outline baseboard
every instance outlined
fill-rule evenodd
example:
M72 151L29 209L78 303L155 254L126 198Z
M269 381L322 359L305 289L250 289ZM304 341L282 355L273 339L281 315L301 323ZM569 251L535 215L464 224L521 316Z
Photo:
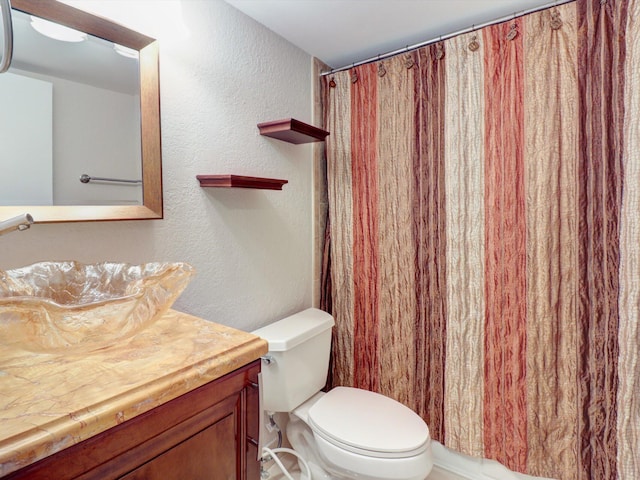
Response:
M473 457L459 453L445 447L438 442L432 440L432 448L434 465L441 469L466 479L471 480L554 480L543 477L535 477L514 472L508 469L503 465L496 461L487 459Z

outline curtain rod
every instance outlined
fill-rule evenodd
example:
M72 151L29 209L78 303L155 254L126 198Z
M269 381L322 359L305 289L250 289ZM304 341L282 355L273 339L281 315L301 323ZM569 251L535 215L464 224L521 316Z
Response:
M351 68L385 59L402 53L406 53L456 36L468 33L493 25L501 23L543 10L575 1L576 0L558 0L547 4L511 14L482 24L476 25L425 41L411 45L407 45L406 47L382 54L345 66L320 73L320 76L324 76L351 69Z

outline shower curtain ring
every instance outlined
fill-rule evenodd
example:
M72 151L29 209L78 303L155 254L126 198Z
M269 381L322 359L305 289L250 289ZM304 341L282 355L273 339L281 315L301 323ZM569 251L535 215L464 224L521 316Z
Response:
M517 37L518 33L518 25L516 19L516 13L514 13L513 22L507 35L506 34L506 39L510 41L514 40Z
M441 60L444 56L444 48L442 42L442 34L439 38L439 42L435 44L436 50L435 56L437 60Z
M414 61L412 56L409 50L409 46L407 45L406 49L405 54L404 64L407 69L411 69L414 65Z
M381 55L379 53L378 58L378 76L381 78L385 76L387 72L384 66L384 61L383 63L380 59Z
M355 63L352 64L351 82L354 84L358 81L358 75L356 71L355 70Z

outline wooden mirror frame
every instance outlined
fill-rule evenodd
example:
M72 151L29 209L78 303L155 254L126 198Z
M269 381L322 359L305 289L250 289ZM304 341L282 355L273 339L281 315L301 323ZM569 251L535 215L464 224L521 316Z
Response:
M141 126L141 144L143 204L133 206L105 205L25 206L0 206L0 220L27 213L32 215L36 223L79 222L86 221L158 219L163 218L160 116L159 68L158 47L156 40L105 19L53 0L12 0L12 8L37 16L133 49L139 51Z

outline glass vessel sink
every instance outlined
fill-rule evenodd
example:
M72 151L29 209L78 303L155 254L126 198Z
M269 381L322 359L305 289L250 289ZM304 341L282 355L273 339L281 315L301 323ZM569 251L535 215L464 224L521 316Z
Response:
M183 263L151 263L136 265L121 263L108 263L84 264L72 261L60 262L43 262L12 270L0 271L0 343L36 352L56 353L94 350L111 346L127 339L150 325L166 312L188 284L195 271L190 265Z

